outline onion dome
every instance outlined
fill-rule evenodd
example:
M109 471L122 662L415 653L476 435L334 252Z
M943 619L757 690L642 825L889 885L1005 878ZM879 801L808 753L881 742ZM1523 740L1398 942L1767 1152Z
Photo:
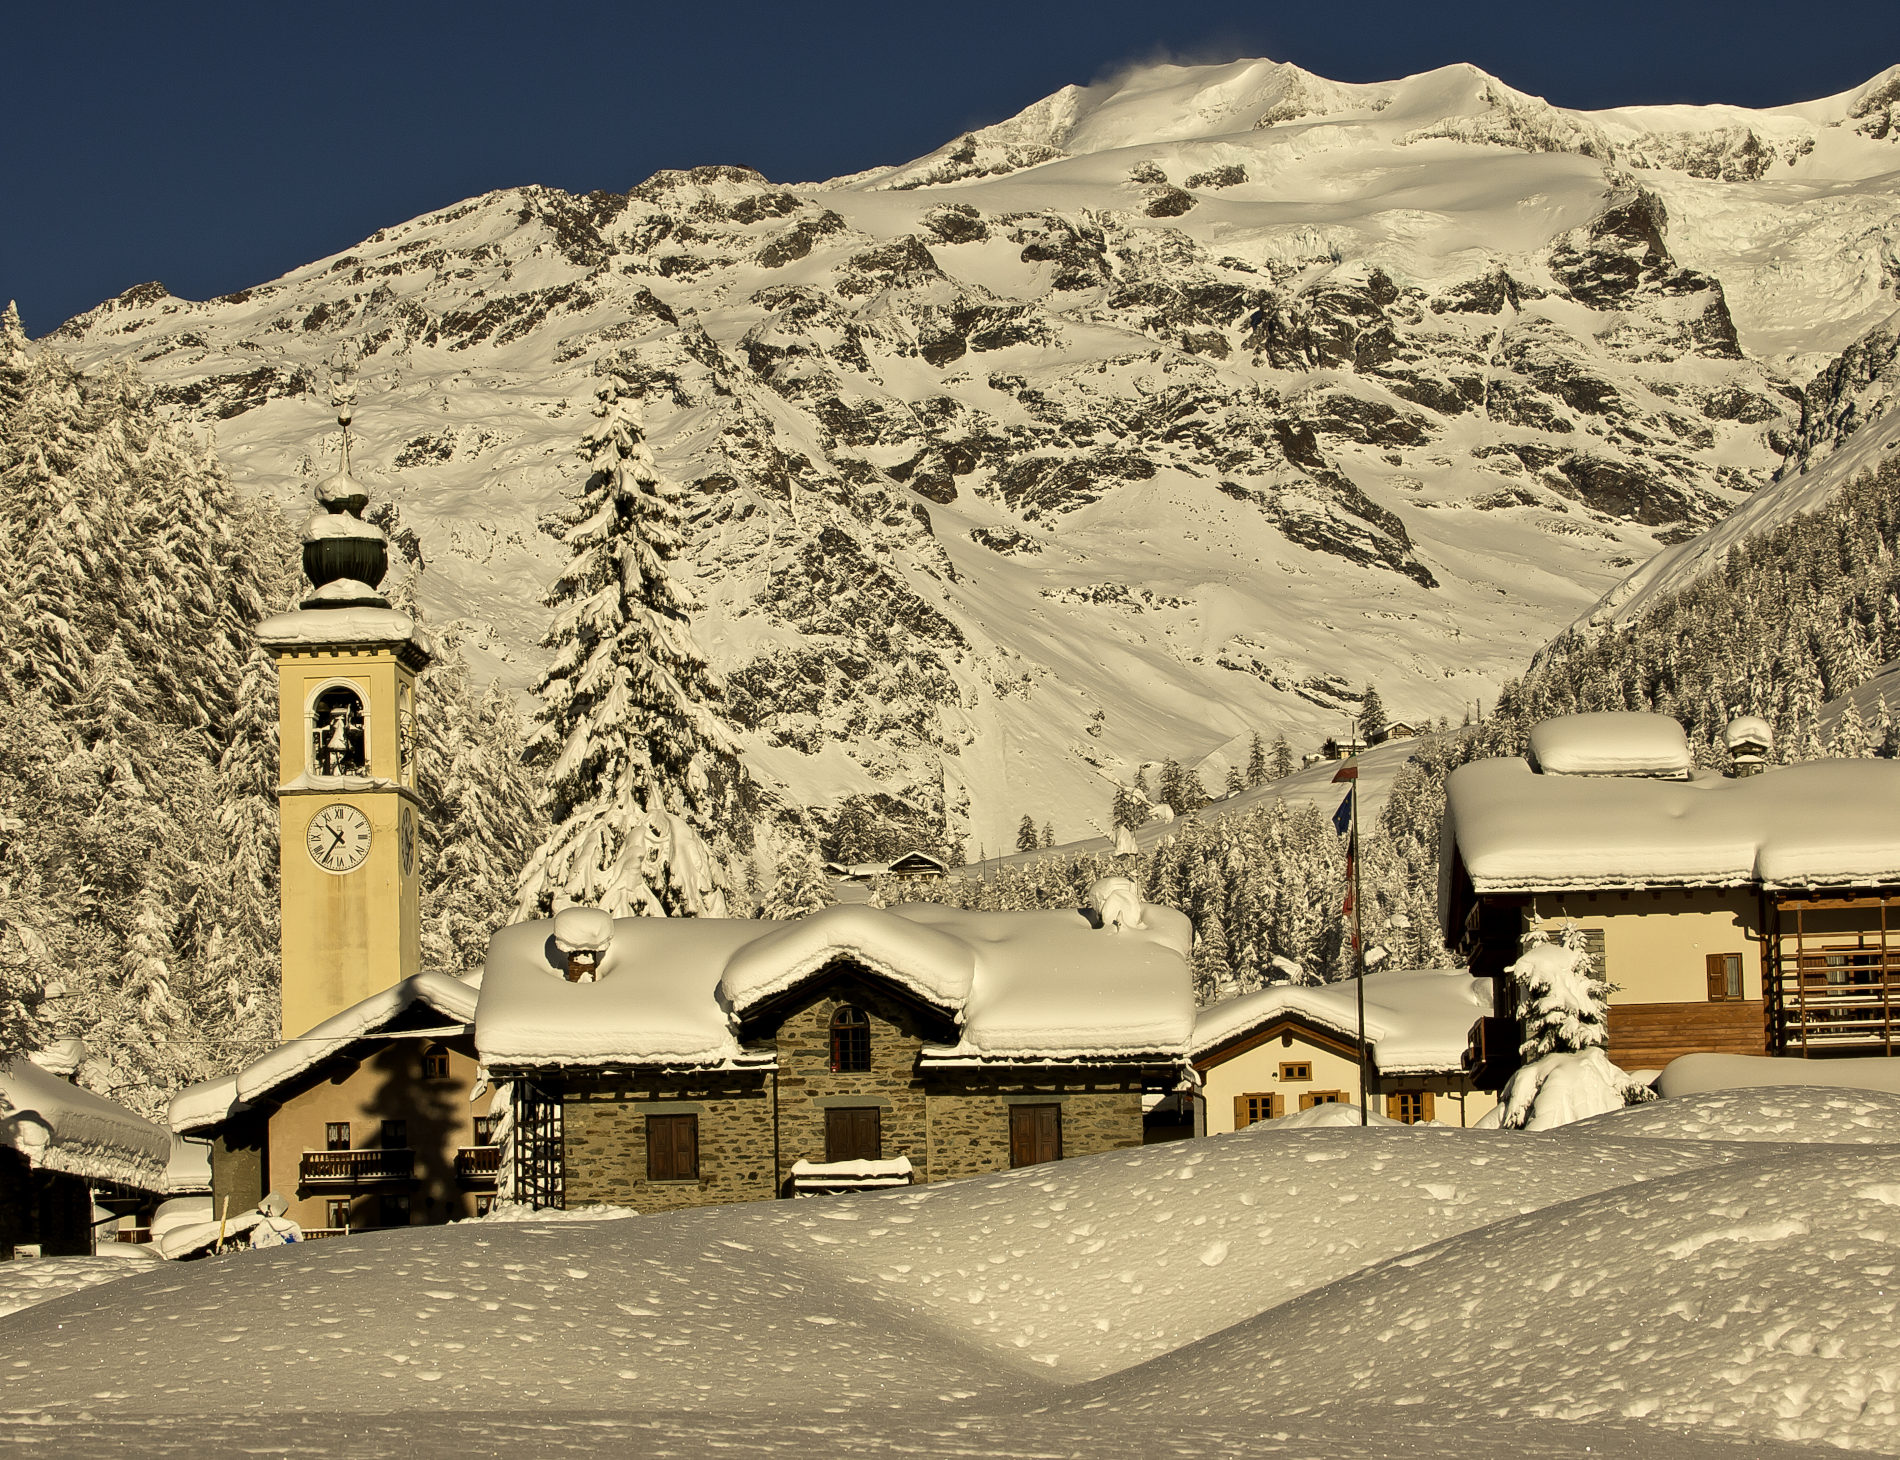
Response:
M369 500L366 490L349 474L349 408L338 410L338 424L344 428L341 469L319 485L316 495L321 511L310 517L303 535L302 556L304 572L316 591L301 604L306 608L370 606L388 608L388 601L376 590L388 568L387 538L381 529L360 517Z

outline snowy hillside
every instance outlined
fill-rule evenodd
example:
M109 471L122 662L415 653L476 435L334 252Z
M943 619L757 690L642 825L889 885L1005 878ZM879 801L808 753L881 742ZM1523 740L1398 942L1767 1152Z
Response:
M731 1207L606 1223L484 1223L328 1240L143 1273L0 1319L0 1358L31 1379L12 1402L14 1444L99 1455L135 1439L144 1450L294 1448L308 1454L381 1452L398 1419L405 1454L489 1453L510 1437L541 1453L622 1448L669 1454L1127 1455L1790 1456L1827 1446L1891 1453L1900 1421L1888 1309L1900 1148L1867 1144L1863 1092L1786 1089L1683 1101L1683 1130L1669 1131L1670 1100L1550 1135L1401 1127L1296 1129L1275 1121L1240 1132L896 1193Z
M642 382L662 466L689 486L703 642L724 671L753 766L818 803L865 791L950 809L971 845L1003 846L1025 812L1067 841L1106 830L1112 782L1162 755L1221 767L1258 727L1307 743L1338 730L1368 681L1401 718L1459 717L1661 545L1687 543L1769 481L1787 451L1823 452L1801 388L1893 311L1900 278L1900 68L1844 96L1766 111L1676 107L1570 113L1462 65L1382 85L1343 86L1265 60L1154 68L1054 96L914 162L827 183L780 186L737 166L661 173L624 195L513 188L379 231L356 248L219 300L191 303L146 284L61 327L53 342L82 361L134 360L180 408L211 422L237 475L291 501L334 457L335 435L311 386L342 344L361 348L358 471L421 539L430 610L486 625L477 666L528 683L557 552L535 525L570 487L595 364L624 357Z

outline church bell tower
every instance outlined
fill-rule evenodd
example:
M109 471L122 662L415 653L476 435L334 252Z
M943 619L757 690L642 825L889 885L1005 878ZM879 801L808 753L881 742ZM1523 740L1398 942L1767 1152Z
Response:
M361 518L368 495L349 473L350 405L346 396L337 408L343 439L339 472L322 482L303 538L302 561L312 590L296 610L269 617L258 626L259 641L275 659L279 675L282 1034L287 1040L420 970L418 846L421 806L416 783L415 680L433 653L427 634L376 590L387 569L387 541L381 529Z

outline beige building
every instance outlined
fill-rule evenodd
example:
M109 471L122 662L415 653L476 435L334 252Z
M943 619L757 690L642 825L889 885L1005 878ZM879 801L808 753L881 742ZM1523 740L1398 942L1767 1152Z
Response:
M1472 972L1497 984L1497 1016L1474 1030L1473 1059L1486 1085L1502 1081L1515 1066L1518 1039L1511 981L1504 974L1531 926L1574 920L1611 983L1609 1057L1627 1070L1652 1069L1690 1052L1815 1055L1893 1053L1900 1005L1900 765L1882 760L1808 762L1737 777L1693 769L1679 724L1660 715L1567 715L1535 727L1528 757L1474 762L1450 777L1441 854L1441 904L1447 943L1470 954Z
M1143 1144L1143 1095L1176 1086L1193 1017L1186 958L1192 934L1181 913L1145 905L1138 926L1102 926L1086 912L977 913L913 903L892 909L839 905L793 921L619 919L586 908L503 929L492 940L475 1024L479 1055L513 1100L504 1184L517 1198L540 1205L624 1204L646 1211L873 1186L931 1182Z
M481 1093L471 1024L478 994L474 986L450 975L424 974L385 990L282 1044L232 1076L192 1087L174 1098L169 1115L173 1129L185 1139L209 1144L213 1217L248 1213L269 1193L280 1196L307 1237L442 1222L483 1213L493 1199L499 1162L485 1091Z
M1317 986L1283 985L1227 1000L1199 1011L1189 1052L1201 1082L1199 1132L1212 1136L1331 1103L1357 1105L1360 1097L1361 1047L1356 987L1351 981ZM1365 1067L1370 1111L1407 1123L1473 1124L1494 1106L1494 1096L1474 1087L1462 1063L1471 1024L1491 1012L1491 983L1455 968L1368 974L1365 981Z

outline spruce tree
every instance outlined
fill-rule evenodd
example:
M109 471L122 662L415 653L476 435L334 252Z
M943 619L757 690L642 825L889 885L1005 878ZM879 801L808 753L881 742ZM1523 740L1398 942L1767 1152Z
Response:
M1125 785L1118 785L1111 805L1111 821L1114 827L1135 830L1146 824L1150 817L1151 809L1147 798L1133 788Z
M1388 724L1381 697L1373 686L1367 685L1356 722L1360 738L1366 744L1375 743L1384 733Z
M1257 730L1252 734L1245 776L1245 784L1248 789L1255 788L1263 784L1270 778L1269 765L1266 747L1260 734Z
M1278 780L1292 774L1295 768L1293 752L1284 734L1280 733L1276 737L1271 753L1270 766L1270 779Z
M1022 818L1017 831L1016 842L1016 850L1020 852L1037 850L1037 829L1031 815L1025 814Z
M1055 831L1052 821L1045 821L1042 829L1040 845L1042 849L1049 849L1054 847L1056 843Z
M571 555L545 600L558 611L543 644L555 654L536 688L543 702L528 752L530 763L547 774L546 813L552 829L523 876L518 914L541 916L568 902L600 906L617 915L688 915L723 911L723 895L702 888L709 861L705 842L733 830L743 789L733 738L714 710L721 687L690 633L691 596L670 571L683 546L680 489L660 475L648 450L631 383L610 373L598 388L594 424L580 443L587 470L581 489L554 529Z

